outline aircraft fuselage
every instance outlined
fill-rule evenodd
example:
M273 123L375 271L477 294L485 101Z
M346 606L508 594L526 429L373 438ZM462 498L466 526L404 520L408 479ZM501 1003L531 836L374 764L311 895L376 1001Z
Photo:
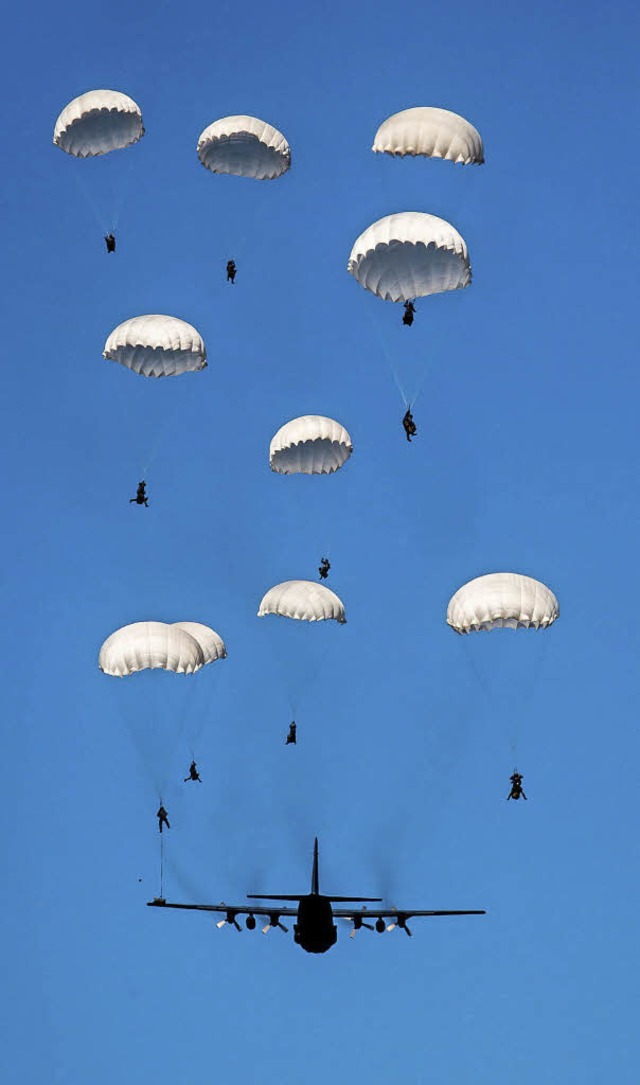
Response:
M330 949L337 942L337 929L333 919L333 915L330 898L321 895L312 893L300 898L297 916L297 921L294 925L294 941L309 953L323 953Z

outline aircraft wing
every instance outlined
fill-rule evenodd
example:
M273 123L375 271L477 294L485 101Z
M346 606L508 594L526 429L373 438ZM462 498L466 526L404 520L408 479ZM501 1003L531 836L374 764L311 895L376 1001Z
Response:
M147 906L190 910L197 910L218 913L237 915L257 915L267 917L272 915L297 917L297 908L283 907L269 907L261 906L253 907L229 905L223 902L219 904L197 904L168 902L163 898L156 898L152 901L147 902Z
M392 908L382 909L369 909L365 907L353 909L345 908L332 908L333 916L339 918L352 919L356 916L374 919L390 919L401 918L405 920L416 917L437 916L482 915L486 914L486 910L428 910Z

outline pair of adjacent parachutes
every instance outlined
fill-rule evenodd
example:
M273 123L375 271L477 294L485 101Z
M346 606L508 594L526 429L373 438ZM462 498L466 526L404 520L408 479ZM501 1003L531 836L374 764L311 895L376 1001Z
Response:
M131 98L118 90L99 89L87 92L72 100L61 112L55 124L53 143L72 157L85 158L101 156L115 150L126 149L139 141L145 133L140 106ZM290 168L291 154L288 142L276 128L258 118L245 115L233 115L215 121L204 130L198 140L197 151L201 163L212 172L242 176L263 180L279 178Z
M407 211L386 216L369 226L354 242L348 262L348 270L361 286L384 300L408 303L420 297L464 288L471 283L471 269L466 242L451 224L436 216L416 211ZM372 151L397 157L416 156L439 158L461 164L482 164L484 160L483 142L477 130L464 118L450 111L434 107L416 107L394 114L381 125L376 134Z

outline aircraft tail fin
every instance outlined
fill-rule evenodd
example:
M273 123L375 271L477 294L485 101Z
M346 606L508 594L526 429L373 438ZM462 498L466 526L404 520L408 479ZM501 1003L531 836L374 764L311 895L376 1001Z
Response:
M311 891L312 895L319 895L319 880L318 857L318 839L316 836L314 844L314 850L312 874L311 885Z
M320 895L319 884L319 875L318 838L316 837L314 843L313 861L311 881L311 895L316 896ZM300 901L305 894L296 895L286 894L279 895L248 894L248 899L257 899L279 901ZM341 903L380 903L382 898L359 897L347 896L330 896L329 898L332 902Z
M314 843L313 863L311 881L311 895L319 895L318 847L318 838L316 837ZM275 895L255 894L248 894L249 899L275 900L286 901L298 901L307 894L294 895L290 894Z

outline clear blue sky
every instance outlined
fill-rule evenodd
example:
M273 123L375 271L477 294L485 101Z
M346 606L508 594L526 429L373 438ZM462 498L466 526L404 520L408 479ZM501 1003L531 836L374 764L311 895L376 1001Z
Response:
M4 29L4 420L2 868L3 964L1 1079L25 1085L384 1083L637 1082L638 723L638 372L631 314L637 311L637 12L632 3L507 5L265 4L72 3L13 8ZM376 894L406 907L487 908L485 918L415 921L414 936L340 933L337 948L316 960L279 933L219 931L205 915L152 912L144 903L158 892L159 841L155 819L159 781L171 816L164 889L169 899L242 900L245 893L307 890L314 834L320 836L322 888L338 893ZM470 289L421 301L412 330L400 327L400 308L366 295L345 272L352 241L371 221L400 210L426 210L452 222L468 242L474 276ZM97 670L98 646L117 626L140 619L205 621L225 637L230 657L189 681L157 673L118 683ZM444 622L449 595L472 576L506 568L547 582L558 595L562 617L548 633L457 639ZM193 322L208 343L209 367L204 373L153 383L102 360L104 339L122 319L163 311ZM437 104L466 115L484 135L486 166L381 159L369 151L378 123L400 108ZM147 134L132 150L86 164L66 157L50 143L56 115L73 96L102 85L124 91L141 103ZM282 129L292 146L292 169L282 180L262 184L211 175L196 160L196 137L215 118L246 111ZM334 416L350 430L356 451L344 470L332 478L280 478L268 471L268 441L283 422L304 412ZM262 593L279 580L311 576L326 551L349 624L314 628L255 616ZM408 446L400 426L403 408L387 362L410 384L427 374L415 408L419 437ZM529 803L505 803L515 741ZM149 510L127 504L143 469L149 486ZM103 250L116 192L118 253ZM205 783L181 785L194 749ZM293 705L300 729L297 749L283 747ZM236 286L224 283L224 264L233 255L239 267Z

